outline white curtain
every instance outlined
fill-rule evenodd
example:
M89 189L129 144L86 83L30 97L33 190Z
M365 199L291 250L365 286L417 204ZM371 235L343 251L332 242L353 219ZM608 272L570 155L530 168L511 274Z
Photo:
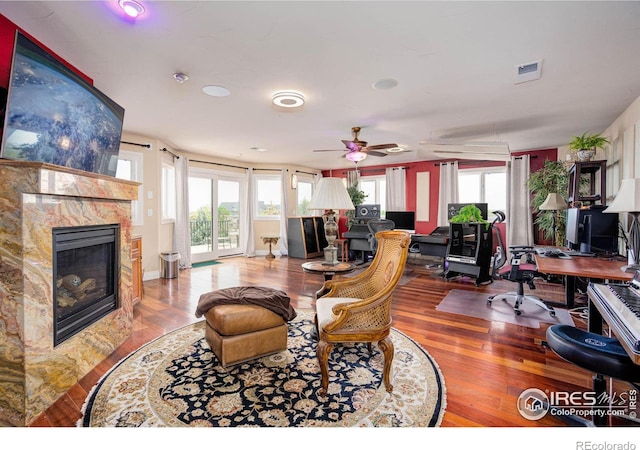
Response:
M281 174L281 198L282 196L281 205L281 213L279 237L279 251L281 256L288 256L288 244L287 240L288 232L288 223L289 203L288 192L289 194L288 175L288 169L282 169Z
M247 196L247 200L244 206L244 214L241 214L241 217L245 217L244 222L241 226L244 232L241 236L245 236L245 256L250 257L255 257L255 250L253 218L253 208L255 192L255 181L252 167L247 169L247 190L246 188Z
M359 171L357 170L347 171L347 187L351 187L357 185L359 181Z
M507 209L506 213L507 231L507 247L511 245L534 245L533 226L533 222L530 204L530 196L527 184L530 173L530 158L528 154L523 156L513 157L507 165Z
M386 179L386 211L406 211L406 169L403 167L389 167L385 169Z
M185 157L180 157L174 162L176 189L176 219L174 225L174 251L178 252L180 256L179 267L182 269L191 268L191 248L189 218L189 191L188 187L189 175L189 160Z
M458 203L458 162L457 162L444 163L440 163L440 182L439 191L438 214L438 226L449 226L447 208L449 203Z

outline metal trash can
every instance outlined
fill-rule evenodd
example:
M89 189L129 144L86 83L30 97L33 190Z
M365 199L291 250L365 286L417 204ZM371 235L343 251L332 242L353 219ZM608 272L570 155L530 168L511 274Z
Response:
M161 260L161 278L170 279L178 277L178 265L180 257L179 252L162 252L160 256Z

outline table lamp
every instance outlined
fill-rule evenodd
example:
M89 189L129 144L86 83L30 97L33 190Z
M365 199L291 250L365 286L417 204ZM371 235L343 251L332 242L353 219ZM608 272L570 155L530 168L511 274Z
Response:
M566 210L567 206L566 202L562 195L558 193L549 193L546 198L544 202L540 205L539 210L545 210L552 211L551 215L552 221L552 245L556 246L556 217L557 211L562 210Z
M334 243L338 236L338 226L335 220L335 210L353 210L355 208L341 178L335 178L328 177L320 179L308 208L327 211L325 215L324 227L325 235L328 245L324 250L325 264L335 265L338 264L337 255L337 248Z
M632 217L632 222L629 231L628 247L629 257L629 264L623 267L622 270L628 272L634 272L640 268L639 258L640 244L640 225L638 221L638 216L640 213L640 178L633 179L623 179L620 188L613 201L603 212L606 213L629 213Z

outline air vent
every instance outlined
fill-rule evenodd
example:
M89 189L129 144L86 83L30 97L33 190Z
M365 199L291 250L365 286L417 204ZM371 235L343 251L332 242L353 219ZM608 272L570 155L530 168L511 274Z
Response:
M515 84L518 84L535 80L539 79L541 75L542 60L524 64L518 65L514 67L515 71Z

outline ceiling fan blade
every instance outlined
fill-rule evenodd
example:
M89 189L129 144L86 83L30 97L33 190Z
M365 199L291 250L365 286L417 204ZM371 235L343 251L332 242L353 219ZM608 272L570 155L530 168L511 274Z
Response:
M371 151L367 150L365 153L368 155L374 156L383 157L387 156L387 153L376 151Z
M398 145L394 143L390 143L386 144L372 145L366 147L367 150L381 150L398 147Z

